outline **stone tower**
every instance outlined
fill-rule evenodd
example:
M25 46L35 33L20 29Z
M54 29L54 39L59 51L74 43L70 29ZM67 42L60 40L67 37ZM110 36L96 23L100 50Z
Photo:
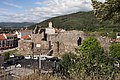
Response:
M52 28L52 22L49 22L49 28Z

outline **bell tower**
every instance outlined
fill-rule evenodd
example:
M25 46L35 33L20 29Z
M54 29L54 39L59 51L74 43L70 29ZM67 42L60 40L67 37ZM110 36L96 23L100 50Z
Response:
M49 28L52 28L52 22L49 22Z

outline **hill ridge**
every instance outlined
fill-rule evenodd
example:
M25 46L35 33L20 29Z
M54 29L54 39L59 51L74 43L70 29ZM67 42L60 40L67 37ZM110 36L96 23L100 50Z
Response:
M112 24L108 21L104 22L101 24L99 23L94 14L93 11L88 11L90 12L79 12L66 15L59 16L51 18L36 24L31 26L30 28L34 28L36 26L34 25L39 25L45 28L46 27L48 27L48 22L51 22L49 21L53 22L53 27L58 28L62 28L68 30L75 30L90 31L97 31L106 29L109 30L107 29L118 32L119 30L120 32L120 24L114 24L114 25Z

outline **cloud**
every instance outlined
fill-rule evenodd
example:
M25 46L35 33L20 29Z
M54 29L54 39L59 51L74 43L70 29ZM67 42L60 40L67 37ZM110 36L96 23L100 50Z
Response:
M46 17L46 19L57 16L67 14L74 13L80 11L88 11L92 10L91 1L89 0L47 0L43 2L35 2L35 4L42 5L40 4L44 5L43 4L45 5L43 7L39 6L41 7L36 7L29 10L28 12L29 12L33 15L39 16L42 15L43 17L42 16L43 21Z
M91 5L91 0L45 0L42 2L35 2L34 5L38 6L27 10L26 10L21 14L14 13L12 14L7 14L7 17L5 16L4 20L1 21L7 21L5 20L13 22L15 21L16 23L16 21L19 22L40 22L44 20L48 19L52 17L63 15L64 15L77 12L82 11L89 11L93 9ZM18 8L23 8L20 6L9 3L4 3L4 4Z
M12 3L7 2L3 2L4 4L10 6L18 8L22 8L23 7Z
M35 2L35 4L42 5L42 2Z
M0 14L2 14L6 13L6 10L8 10L4 8L0 8Z

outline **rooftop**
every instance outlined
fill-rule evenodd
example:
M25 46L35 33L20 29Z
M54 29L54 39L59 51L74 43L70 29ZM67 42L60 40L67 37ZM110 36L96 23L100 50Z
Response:
M31 34L23 36L22 35L22 39L30 39L31 38Z
M0 40L6 40L8 36L9 37L14 36L17 34L0 34Z
M5 40L6 39L4 35L2 34L0 34L0 40Z

